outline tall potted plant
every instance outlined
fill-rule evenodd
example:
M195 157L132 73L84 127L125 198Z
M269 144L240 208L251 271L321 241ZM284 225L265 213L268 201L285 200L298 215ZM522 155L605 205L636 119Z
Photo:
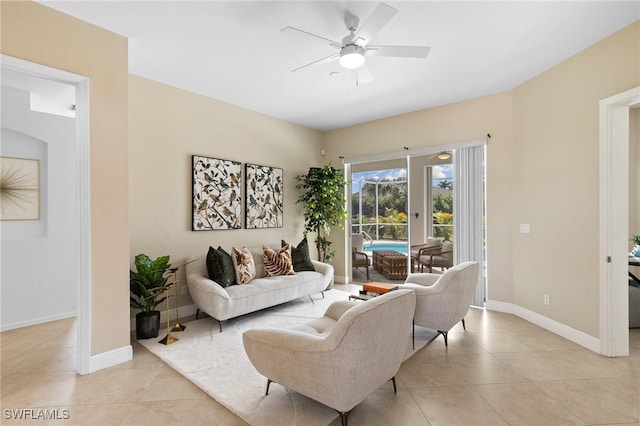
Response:
M167 297L162 295L171 285L165 275L170 269L169 256L161 256L152 261L146 254L138 254L135 258L136 271L130 270L130 307L141 310L136 315L136 339L143 339L152 338L158 336L160 320L160 311L155 310L156 306L163 302Z
M297 183L296 188L303 191L296 202L305 206L305 238L308 232L316 232L317 236L315 240L319 261L330 263L336 252L330 249L331 243L327 238L333 226L344 229L347 213L344 193L346 182L341 171L330 164L322 168L314 167L310 168L307 174L296 176Z

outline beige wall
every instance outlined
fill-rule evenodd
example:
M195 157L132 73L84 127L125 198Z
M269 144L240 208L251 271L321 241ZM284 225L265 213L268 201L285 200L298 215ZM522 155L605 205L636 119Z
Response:
M514 90L514 174L513 178L514 216L515 223L531 223L531 235L513 233L513 271L514 303L595 337L599 336L599 281L598 276L599 202L598 198L599 100L640 85L638 46L640 24L636 23L591 47L522 85ZM543 294L550 295L550 306L543 306Z
M146 79L131 74L129 78L130 200L130 215L131 261L138 252L151 256L170 255L172 264L180 264L187 256L206 254L209 246L220 246L229 251L232 246L245 246L279 245L281 238L296 244L302 239L303 225L302 208L295 204L299 194L295 186L295 176L306 173L310 167L320 165L322 134L316 131ZM242 162L249 163L283 168L285 185L284 192L284 227L271 229L248 229L191 232L192 154ZM181 306L192 302L186 297L181 297ZM178 275L184 285L184 267ZM312 246L314 237L309 236L309 242Z
M510 302L512 298L512 256L510 240L514 226L511 220L512 198L510 182L513 172L513 163L509 160L512 156L512 92L505 92L461 102L327 132L324 137L327 156L335 164L341 164L340 156L353 157L403 151L404 146L413 149L472 141L485 138L488 132L492 136L487 148L488 167L487 174L487 188L488 228L487 244L491 264L496 265L488 270L490 284L487 296L493 300ZM332 235L341 257L335 261L336 275L348 275L344 263L344 248L346 243L338 232Z
M640 85L638 46L640 22L628 27L510 91L328 132L325 137L328 156L336 163L339 156L350 157L402 151L403 147L415 148L464 142L492 134L487 153L487 207L488 299L516 304L595 337L599 335L598 228L598 100ZM531 223L531 234L519 234L519 223ZM341 262L337 265L337 275L347 275ZM550 307L543 304L543 294L550 295Z
M127 80L128 76L127 39L35 3L2 1L1 6L1 52L6 55L64 70L90 78L90 112L91 234L91 322L92 328L91 355L98 354L128 346L130 342L128 314L129 227L128 214L128 130Z

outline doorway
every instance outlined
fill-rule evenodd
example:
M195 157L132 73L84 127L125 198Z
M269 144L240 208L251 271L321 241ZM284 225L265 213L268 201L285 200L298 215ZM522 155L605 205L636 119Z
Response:
M13 147L3 144L3 156L16 152L22 157L39 161L40 216L30 222L18 221L14 223L2 222L3 232L2 245L35 243L38 247L47 245L47 251L41 252L37 267L47 266L45 272L30 277L37 291L30 291L29 298L36 298L46 286L53 289L53 295L44 294L43 304L56 304L57 285L71 281L70 289L64 294L65 307L63 311L43 314L36 309L31 316L3 319L2 329L31 325L72 316L76 316L76 369L79 374L90 373L91 340L90 315L91 306L89 186L89 80L85 77L8 56L1 54L1 65L3 86L12 81L11 91L17 104L2 102L3 133L13 137ZM46 104L34 107L37 102L36 92L43 93L52 88L75 92L71 99L58 106L59 115L75 116L72 122L54 119L52 124L43 125L41 119L52 112ZM64 126L71 131L58 137L55 146L47 140L49 132L43 132L42 126L57 129ZM12 282L17 283L20 275L5 276L5 258L3 255L3 304L11 302L5 292ZM20 299L25 297L16 283L12 297ZM23 247L16 254L23 259L32 254ZM62 275L56 266L69 261L69 266ZM23 105L22 119L17 113L18 103ZM63 250L71 253L71 257L61 258ZM48 94L39 100L52 99ZM64 226L62 233L58 226Z
M436 146L385 154L364 157L344 158L345 176L351 176L353 171L360 171L361 167L370 170L382 169L377 165L384 163L386 169L393 168L389 164L395 161L398 168L406 168L407 182L407 232L409 249L416 244L424 244L427 232L425 223L431 224L432 219L430 211L427 223L427 209L425 186L432 184L425 177L426 166L438 164L441 159L434 162L441 153L448 151L453 152L454 171L459 174L454 179L454 192L460 195L458 208L454 207L454 226L459 234L453 249L455 264L467 261L477 261L485 265L484 248L484 231L483 222L485 193L484 189L485 145L489 140L485 139L444 146ZM483 275L479 280L473 303L484 307L486 280ZM347 283L352 280L352 267L351 256L345 256L345 270L349 271L346 277ZM345 236L347 250L351 250L351 222L347 224L348 231ZM353 203L348 203L349 209L349 217L354 218ZM349 184L349 194L353 193L352 184ZM408 273L412 262L406 262Z
M607 356L629 356L627 272L628 268L627 251L629 235L629 152L630 106L640 103L640 86L600 101L600 162L599 166L600 178L599 198L600 222L599 272L600 290L600 354Z

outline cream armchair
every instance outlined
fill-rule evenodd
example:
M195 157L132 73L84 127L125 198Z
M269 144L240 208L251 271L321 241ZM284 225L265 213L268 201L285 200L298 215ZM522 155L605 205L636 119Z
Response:
M350 411L386 382L392 380L395 388L395 376L404 358L409 338L416 299L414 291L401 290L390 292L365 302L335 301L327 310L324 316L305 325L290 329L251 329L242 334L246 353L258 372L267 378L267 396L271 382L275 382L339 411L343 426L347 424Z
M479 266L478 262L464 262L449 269L441 274L419 273L409 274L404 284L398 285L398 289L410 289L415 291L416 297L416 309L413 324L438 331L444 338L446 347L448 343L448 331L456 324L461 321L466 330L464 319L470 307L478 280Z

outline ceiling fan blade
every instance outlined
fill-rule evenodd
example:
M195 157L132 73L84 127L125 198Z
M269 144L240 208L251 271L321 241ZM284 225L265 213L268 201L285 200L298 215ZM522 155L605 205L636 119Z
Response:
M366 47L365 52L365 56L380 56L395 57L418 58L427 58L431 48L428 46L381 46L371 45Z
M321 65L327 63L331 62L339 58L341 54L337 53L336 53L329 56L325 57L297 68L292 70L291 72L295 72L304 68Z
M317 35L291 26L288 26L281 29L281 33L282 32L296 36L302 36L306 38L312 38L317 41L318 40L322 40L337 48L341 48L342 44L340 43L322 36Z
M359 86L365 84L374 80L373 76L370 70L365 63L360 67L356 69L356 86Z
M364 23L353 35L351 39L351 43L361 46L366 46L381 29L394 17L398 10L384 3L380 3Z

